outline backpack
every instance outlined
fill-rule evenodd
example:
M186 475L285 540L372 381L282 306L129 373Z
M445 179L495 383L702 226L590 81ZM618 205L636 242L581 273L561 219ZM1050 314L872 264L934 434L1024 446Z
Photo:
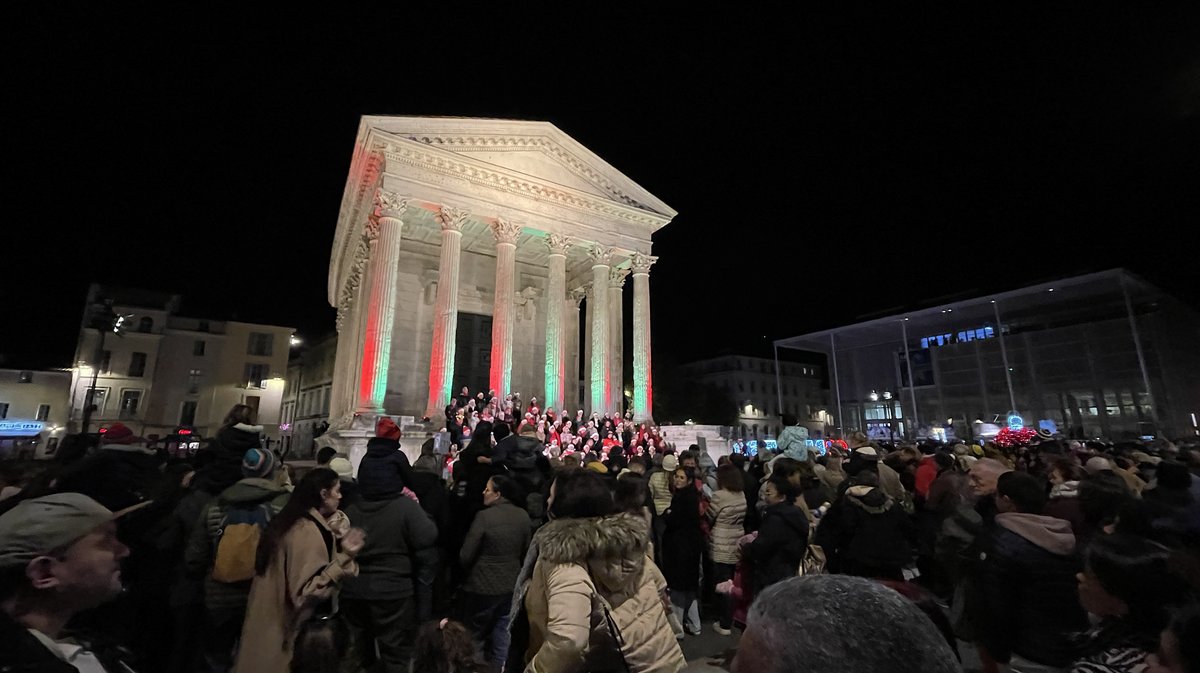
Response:
M257 550L262 534L273 515L272 509L269 502L251 508L235 507L230 509L220 523L215 540L215 558L211 576L214 581L225 583L237 583L251 580L255 574L255 563Z

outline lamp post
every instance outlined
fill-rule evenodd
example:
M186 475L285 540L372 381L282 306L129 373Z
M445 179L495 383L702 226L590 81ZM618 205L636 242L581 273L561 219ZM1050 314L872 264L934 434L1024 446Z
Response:
M100 364L103 355L106 335L110 332L122 336L125 321L130 315L118 315L113 310L113 304L111 300L106 300L102 305L102 309L96 312L89 323L89 326L97 330L99 337L92 368L92 378L86 395L83 416L81 421L83 434L88 434L94 403L94 394L96 389Z

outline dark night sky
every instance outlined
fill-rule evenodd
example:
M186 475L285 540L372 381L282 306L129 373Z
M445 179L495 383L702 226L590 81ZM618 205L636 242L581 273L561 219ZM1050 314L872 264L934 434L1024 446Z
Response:
M845 323L867 313L959 292L997 288L1124 265L1195 305L1200 303L1195 273L1200 177L1200 14L1195 3L1129 3L1128 7L1014 9L1005 3L867 9L849 4L798 13L695 3L686 11L565 9L516 17L489 10L423 10L407 2L396 15L272 14L134 14L101 2L82 10L12 9L5 60L2 218L6 240L0 349L8 367L68 364L87 284L92 280L181 292L187 314L293 325L310 334L331 329L333 312L324 301L329 248L360 114L517 117L550 120L681 213L654 241L660 260L652 277L656 357L659 363Z

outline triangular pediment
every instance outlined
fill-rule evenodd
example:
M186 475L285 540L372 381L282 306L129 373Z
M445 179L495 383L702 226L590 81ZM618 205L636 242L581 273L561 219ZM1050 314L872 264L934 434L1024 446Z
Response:
M505 172L527 176L538 182L562 186L672 219L676 211L549 122L490 119L427 117L396 117L370 116L363 118L364 130L425 145L456 154L472 161L485 163Z

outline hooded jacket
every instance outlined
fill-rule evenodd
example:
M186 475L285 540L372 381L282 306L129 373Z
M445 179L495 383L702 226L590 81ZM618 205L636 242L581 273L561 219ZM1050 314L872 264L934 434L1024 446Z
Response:
M1075 539L1068 522L1053 517L1016 512L998 514L980 556L979 581L984 601L979 632L980 641L997 661L1008 661L1012 653L1044 665L1062 667L1072 662L1075 649L1070 634L1087 628L1088 622L1078 599L1076 575L1082 567L1075 553Z
M400 448L399 440L376 437L368 440L366 452L360 463L357 474L357 479L362 497L367 500L383 500L399 495L404 488L413 485L411 465L407 456Z
M269 502L272 517L278 514L290 498L290 493L282 486L272 480L259 478L247 478L239 481L224 491L202 509L200 524L193 528L185 550L184 562L187 572L193 576L204 576L204 603L210 610L221 609L244 608L252 582L224 583L212 580L211 572L215 557L215 543L225 517L232 508L255 508Z
M868 485L852 485L827 513L818 528L815 541L823 547L830 566L835 572L873 576L881 572L892 578L912 561L911 539L914 533L912 523L896 501L886 494L882 488Z
M624 670L621 661L622 653L631 673L675 673L687 665L667 619L664 599L665 579L646 555L649 536L645 519L624 513L611 517L553 520L538 531L526 565L536 556L527 588L520 602L528 621L528 644L522 664L526 673L569 673L592 671ZM617 651L606 610L625 645Z

